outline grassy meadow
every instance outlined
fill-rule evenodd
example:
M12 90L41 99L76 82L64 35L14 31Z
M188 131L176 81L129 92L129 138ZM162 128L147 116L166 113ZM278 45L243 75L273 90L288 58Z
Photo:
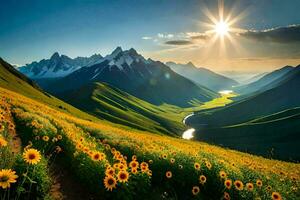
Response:
M300 164L291 163L268 159L199 142L184 140L164 135L113 126L109 123L100 120L94 121L81 118L0 87L1 121L0 154L2 159L0 161L0 193L1 199L54 199L53 176L53 166L62 166L71 172L71 176L76 180L76 184L95 199L267 199L297 199L300 194ZM225 97L202 106L209 109L214 105L219 105L230 100Z

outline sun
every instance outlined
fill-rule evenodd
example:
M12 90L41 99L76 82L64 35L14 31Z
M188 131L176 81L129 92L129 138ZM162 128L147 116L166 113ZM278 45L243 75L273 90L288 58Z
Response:
M228 34L229 32L229 24L223 21L220 21L216 23L214 27L214 30L216 33L217 34L220 36L223 36Z

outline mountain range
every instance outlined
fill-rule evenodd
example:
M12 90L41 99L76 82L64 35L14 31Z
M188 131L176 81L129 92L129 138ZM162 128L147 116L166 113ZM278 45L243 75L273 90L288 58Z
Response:
M98 64L83 67L45 87L46 90L51 93L62 97L67 93L78 90L88 84L95 82L104 82L114 87L116 87L136 97L156 105L169 104L185 107L191 106L193 102L201 103L202 102L208 101L218 96L218 94L203 86L197 85L190 80L176 73L163 63L158 61L154 61L150 59L146 59L132 48L124 51L118 46L112 53L106 56Z
M89 57L77 57L73 59L65 55L59 55L59 53L55 52L51 57L50 59L43 59L38 62L33 62L24 66L19 67L18 70L27 76L33 79L49 78L53 78L62 77L67 75L79 69L84 66L89 66L101 61L102 57L100 54L95 54Z
M181 64L173 62L167 62L166 65L167 65L173 70L177 73L189 79L190 79L196 83L204 86L210 89L218 92L222 90L228 90L232 89L233 86L238 85L238 82L234 80L221 75L214 72L205 68L200 68L195 66L192 62L188 62L187 64Z

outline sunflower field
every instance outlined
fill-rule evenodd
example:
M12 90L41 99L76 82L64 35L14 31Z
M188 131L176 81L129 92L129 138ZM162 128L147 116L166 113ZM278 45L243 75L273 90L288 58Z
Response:
M300 164L291 163L268 159L199 142L190 141L172 137L140 131L120 128L103 121L95 122L81 119L52 108L46 105L7 90L0 88L1 121L0 132L0 193L1 199L55 199L51 193L53 182L52 165L64 166L70 171L76 182L96 199L271 199L300 199Z

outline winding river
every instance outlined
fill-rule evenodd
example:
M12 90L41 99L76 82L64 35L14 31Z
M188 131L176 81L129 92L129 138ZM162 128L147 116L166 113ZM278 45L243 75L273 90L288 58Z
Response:
M196 129L192 127L190 127L190 128L183 132L182 137L184 139L190 140L191 139L194 137L194 132L195 134ZM233 93L233 91L231 90L223 90L218 92L222 95L229 95ZM182 123L186 125L186 121L188 118L193 116L195 114L193 113L192 113L188 115L183 119Z

